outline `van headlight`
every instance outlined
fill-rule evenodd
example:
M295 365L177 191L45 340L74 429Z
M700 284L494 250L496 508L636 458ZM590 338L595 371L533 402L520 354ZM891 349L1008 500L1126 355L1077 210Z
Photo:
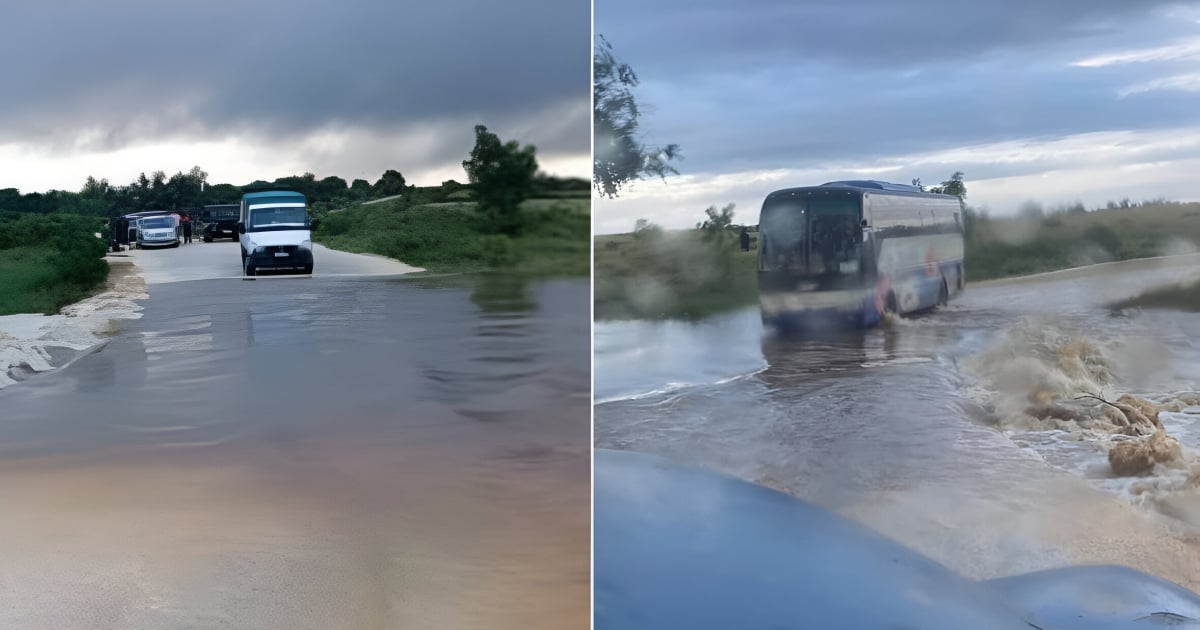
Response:
M266 250L266 246L255 246L254 249L254 253L262 253Z
M311 240L304 240L299 243L299 247L302 249L311 251L312 247Z

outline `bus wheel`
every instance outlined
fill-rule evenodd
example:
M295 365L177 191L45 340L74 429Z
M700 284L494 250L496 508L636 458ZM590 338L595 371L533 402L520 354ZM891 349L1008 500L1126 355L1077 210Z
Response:
M944 306L948 304L949 295L948 294L948 286L944 278L941 284L940 292L938 300L938 306Z

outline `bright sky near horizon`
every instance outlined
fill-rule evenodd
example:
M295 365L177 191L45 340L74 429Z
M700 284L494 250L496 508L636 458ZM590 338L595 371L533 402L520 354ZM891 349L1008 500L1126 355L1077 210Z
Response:
M638 182L618 199L596 201L594 212L597 233L627 232L642 216L667 228L689 227L701 220L706 206L736 203L735 222L754 223L762 198L773 189L844 179L880 179L901 183L938 184L956 171L964 171L969 204L1002 216L1033 200L1047 208L1080 201L1092 208L1120 198L1200 201L1195 175L1200 161L1200 2L1097 0L1016 0L1005 3L963 3L952 0L870 0L793 2L789 0L658 0L650 6L633 0L596 1L594 30L612 42L617 56L635 69L643 83L634 91L646 112L642 125L647 144L680 143L685 158L676 164L682 176Z
M428 3L352 0L297 3L274 0L167 3L154 0L117 0L113 2L16 0L5 5L5 23L13 26L0 41L0 55L6 59L5 98L0 100L0 188L17 188L26 193L54 189L79 190L89 175L120 186L156 169L171 174L198 165L209 173L209 182L240 184L309 172L375 182L386 169L400 170L412 184L435 185L447 179L467 180L461 165L474 144L474 124L484 124L503 139L536 145L541 169L560 176L586 177L590 169L590 13L588 3L529 0L495 3L467 0Z

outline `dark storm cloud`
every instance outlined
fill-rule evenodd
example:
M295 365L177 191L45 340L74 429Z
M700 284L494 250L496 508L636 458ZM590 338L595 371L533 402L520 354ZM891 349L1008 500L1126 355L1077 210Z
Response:
M659 0L650 4L632 0L608 0L596 3L596 31L620 42L623 54L637 58L641 68L667 68L676 73L706 73L714 67L736 67L752 72L756 64L774 59L777 63L816 62L854 68L899 68L928 63L953 63L991 51L1042 47L1074 40L1092 40L1121 33L1130 21L1173 7L1195 3L1164 0L1014 0L1003 2L964 2L960 0L853 0L836 2L809 0L752 0L738 3L728 0Z
M830 2L665 0L646 7L632 0L597 2L596 29L614 44L618 56L632 64L644 82L638 93L651 112L645 120L646 139L652 143L680 142L686 155L680 169L692 173L784 168L826 168L840 160L857 161L1022 138L1051 137L1118 129L1162 129L1200 123L1197 93L1161 90L1121 97L1121 90L1159 76L1193 71L1194 59L1088 68L1071 65L1081 59L1121 50L1161 46L1200 35L1195 21L1177 13L1199 3L1110 0L967 2L948 0Z
M4 58L4 98L0 100L0 142L32 142L106 150L171 137L192 139L235 134L302 136L316 129L338 126L389 130L450 121L520 129L545 114L589 101L589 3L546 0L404 2L361 0L330 2L255 1L170 2L138 0L5 3L0 39L0 58ZM580 124L538 135L540 153L585 153L589 147L587 119Z

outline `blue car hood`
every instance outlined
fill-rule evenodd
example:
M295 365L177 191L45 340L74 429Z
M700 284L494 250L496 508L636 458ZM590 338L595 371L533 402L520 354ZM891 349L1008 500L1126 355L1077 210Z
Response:
M1103 566L1067 568L981 582L973 581L865 527L787 495L726 476L672 464L658 457L597 449L595 455L594 512L594 606L596 630L672 629L777 630L794 628L959 630L964 629L1062 630L1200 627L1200 597L1174 584L1124 567Z

